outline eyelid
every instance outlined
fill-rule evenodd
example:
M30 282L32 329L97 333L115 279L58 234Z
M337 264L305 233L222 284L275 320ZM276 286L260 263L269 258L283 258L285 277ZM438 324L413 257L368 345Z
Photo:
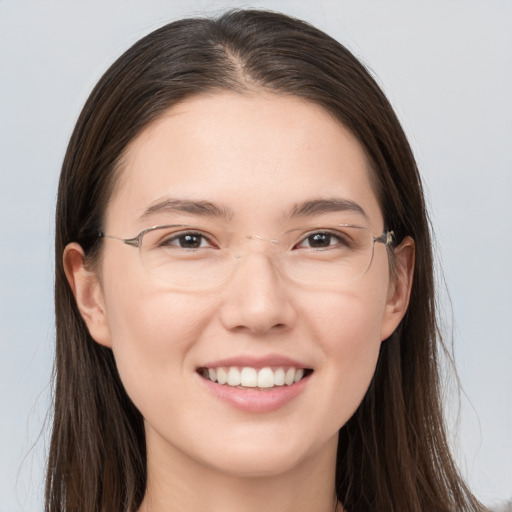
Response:
M330 228L319 228L308 232L303 235L300 239L294 246L294 248L302 245L307 239L316 234L327 234L332 236L336 238L339 242L343 243L345 237L343 235L340 231ZM336 246L338 244L332 244L324 248L314 248L320 250L327 248Z
M339 239L342 244L345 240L348 244L352 239L350 233L346 232L343 228L368 229L360 226L349 224L338 223L336 227L325 227L317 226L313 228L310 226L297 227L286 231L280 236L286 237L281 242L286 243L285 239L291 236L297 241L288 247L294 248L298 247L308 238L318 233L329 234ZM220 249L223 244L219 242L217 238L209 232L193 225L175 224L177 225L158 225L147 229L146 232L154 232L155 234L159 231L165 232L154 245L158 245L165 239L175 239L190 234L200 236L204 238L210 246ZM294 233L301 232L294 236ZM330 247L335 247L335 243Z
M158 244L163 244L164 242L168 242L176 240L183 236L190 235L194 235L199 236L206 240L209 246L218 248L219 246L218 242L216 241L214 237L210 235L199 229L191 227L183 227L175 231L172 231L166 234L159 240Z

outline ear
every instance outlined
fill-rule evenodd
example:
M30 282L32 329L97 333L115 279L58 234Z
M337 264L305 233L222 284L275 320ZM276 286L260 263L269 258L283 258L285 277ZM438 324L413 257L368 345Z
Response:
M415 245L414 240L410 237L405 237L399 246L394 248L395 270L393 277L392 275L381 331L381 341L387 339L395 330L406 313L409 302L412 287L415 259Z
M108 324L102 289L97 274L93 271L87 268L84 253L82 247L76 243L71 243L66 246L63 256L63 263L66 276L76 301L79 311L87 326L91 336L95 341L104 346L111 347L111 339L110 330Z

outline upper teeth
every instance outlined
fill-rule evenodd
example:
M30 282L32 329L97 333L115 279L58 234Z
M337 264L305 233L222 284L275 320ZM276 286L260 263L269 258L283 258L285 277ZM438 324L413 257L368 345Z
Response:
M304 369L288 368L279 367L275 369L269 367L265 367L258 370L251 367L220 367L204 369L202 373L213 382L217 382L220 384L225 384L236 387L238 386L249 387L270 388L276 386L290 385L302 379L304 375Z

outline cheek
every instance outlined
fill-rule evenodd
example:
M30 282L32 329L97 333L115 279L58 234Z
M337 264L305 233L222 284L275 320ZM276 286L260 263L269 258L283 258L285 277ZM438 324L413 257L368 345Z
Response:
M108 319L112 337L112 348L120 376L127 393L138 408L144 413L152 397L176 388L188 367L187 358L209 319L211 314L211 308L208 301L198 301L198 297L165 293L156 293L154 288L141 286L139 281L139 287L130 286L128 282L122 286L124 290L116 289L107 303Z
M321 345L324 359L319 369L325 384L324 417L329 417L333 425L337 429L347 422L362 401L374 374L380 348L380 330L385 307L385 294L377 290L360 291L352 294L342 294L315 301L316 305L314 310L310 309L315 314L309 316L315 337Z
M339 293L327 294L321 297L313 296L302 302L303 315L309 318L315 332L315 337L325 343L325 353L341 361L346 361L350 352L355 356L360 352L364 353L366 349L380 344L380 331L386 308L386 286L372 286L373 282L365 287Z
M177 354L186 352L194 337L208 317L208 303L199 301L195 295L173 294L163 290L153 283L149 282L142 266L131 251L126 255L128 248L121 246L126 251L120 252L118 247L113 248L104 262L103 273L105 277L103 287L108 322L112 338L112 348L119 365L127 357L134 357L134 366L143 366L143 362L150 361L158 366L167 360L170 352Z

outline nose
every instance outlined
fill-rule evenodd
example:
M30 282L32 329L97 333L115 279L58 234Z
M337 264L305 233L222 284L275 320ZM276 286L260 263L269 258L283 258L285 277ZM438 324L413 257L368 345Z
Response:
M265 254L252 254L241 257L236 269L225 289L221 310L221 322L227 330L245 331L255 334L262 334L272 331L283 331L292 327L297 317L292 298L292 290L283 280L271 257Z

